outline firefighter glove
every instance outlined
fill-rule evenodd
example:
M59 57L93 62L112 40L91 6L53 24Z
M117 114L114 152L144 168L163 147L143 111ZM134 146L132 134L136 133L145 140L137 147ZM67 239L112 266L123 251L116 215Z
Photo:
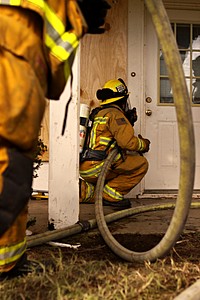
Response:
M129 109L125 114L127 119L128 119L132 126L134 126L134 124L137 120L137 112L135 106L133 109Z
M105 32L105 28L102 28L105 22L105 18L107 14L108 9L112 8L111 7L105 0L77 0L77 2L85 20L87 24L88 30L87 28L87 33L96 34L100 34Z
M138 137L142 142L142 149L139 150L139 152L144 153L149 151L150 145L150 141L148 139L144 138L139 134Z

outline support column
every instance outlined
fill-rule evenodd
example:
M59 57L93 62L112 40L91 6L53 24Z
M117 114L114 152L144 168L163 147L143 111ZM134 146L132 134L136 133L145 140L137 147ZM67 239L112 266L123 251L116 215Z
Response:
M58 229L75 224L78 220L79 212L79 187L78 183L79 177L79 104L79 64L80 66L78 51L73 66L73 97L68 109L66 129L64 135L61 135L66 104L70 96L70 78L59 101L50 101L50 127L49 172L49 200L48 207L49 217L48 215L49 222L56 229Z

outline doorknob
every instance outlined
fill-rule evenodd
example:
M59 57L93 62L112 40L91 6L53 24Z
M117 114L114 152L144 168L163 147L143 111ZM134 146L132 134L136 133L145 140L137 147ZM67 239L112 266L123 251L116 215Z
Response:
M146 113L147 116L151 116L152 114L152 110L148 109L147 109L145 113Z

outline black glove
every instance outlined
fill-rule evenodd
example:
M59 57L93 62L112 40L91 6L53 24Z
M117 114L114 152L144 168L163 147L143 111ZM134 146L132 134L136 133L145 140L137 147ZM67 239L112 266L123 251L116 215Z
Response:
M105 28L99 28L104 25L107 12L107 10L111 8L111 6L104 0L77 0L77 2L82 13L88 26L88 30L87 33L96 34L100 34L105 32Z
M132 126L134 126L134 124L137 120L137 112L135 106L133 109L129 109L125 114L126 118L128 119Z

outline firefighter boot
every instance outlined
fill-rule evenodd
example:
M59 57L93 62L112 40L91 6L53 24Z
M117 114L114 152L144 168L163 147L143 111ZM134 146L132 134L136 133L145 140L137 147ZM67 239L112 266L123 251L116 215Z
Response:
M118 201L113 201L113 202L103 199L103 206L110 206L114 209L118 209L118 210L122 209L126 209L131 208L131 204L130 200L126 198L127 199L125 199Z
M51 262L53 261L40 262L42 263L31 260L28 260L25 252L14 267L14 268L7 272L4 272L0 273L0 281L12 279L16 277L20 277L28 275L30 273L34 273L36 274L44 272L47 268L55 268L55 265Z

